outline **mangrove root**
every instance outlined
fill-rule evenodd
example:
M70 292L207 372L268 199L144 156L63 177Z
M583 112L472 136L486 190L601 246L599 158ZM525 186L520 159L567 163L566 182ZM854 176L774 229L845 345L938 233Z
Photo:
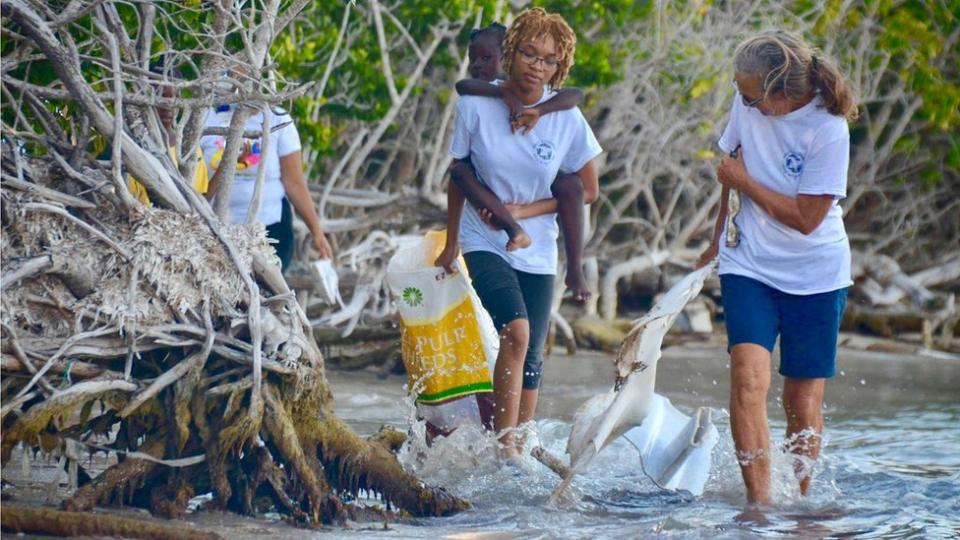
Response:
M137 519L83 512L75 512L52 509L16 506L5 504L0 519L4 531L29 534L37 534L70 537L115 537L164 540L175 538L185 540L216 540L224 538L214 532L202 531L182 525L155 522L151 520Z

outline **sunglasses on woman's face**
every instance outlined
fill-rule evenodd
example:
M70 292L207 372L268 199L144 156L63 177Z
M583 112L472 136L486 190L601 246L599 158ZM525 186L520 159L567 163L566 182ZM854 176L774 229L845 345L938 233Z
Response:
M764 96L761 96L755 99L749 99L748 96L741 91L738 86L736 80L732 80L732 84L736 91L740 94L743 104L747 107L754 107L764 100Z

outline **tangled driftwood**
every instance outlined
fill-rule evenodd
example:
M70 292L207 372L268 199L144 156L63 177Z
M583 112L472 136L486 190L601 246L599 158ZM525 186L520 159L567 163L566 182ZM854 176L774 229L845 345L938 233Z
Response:
M876 6L856 0L836 7L816 2L801 14L792 3L747 0L706 5L661 3L654 16L603 22L577 29L581 43L607 40L623 60L615 65L619 81L598 91L589 88L584 110L603 148L600 201L591 205L584 260L595 296L586 307L587 315L601 315L607 322L632 310L629 296L652 296L689 271L709 237L721 191L714 172L718 161L716 141L724 127L733 95L731 54L739 41L759 28L785 28L806 34L827 55L836 59L860 94L862 120L852 126L849 196L841 202L852 244L860 253L889 255L909 274L936 272L947 275L958 269L958 176L948 167L939 182L921 185L914 173L935 159L937 143L922 151L898 151L899 144L918 134L940 140L918 112L925 98L911 87L909 74L922 57L914 54L891 58L877 30L878 18L857 13L876 13ZM433 61L429 70L418 69L427 55L452 54L464 58L463 40L434 47L435 33L412 37L393 24L403 3L359 2L342 12L336 47L330 48L325 75L363 46L360 37L374 32L388 44L385 60L376 65L387 81L422 79L422 92L405 93L391 81L389 113L381 118L343 120L345 136L327 156L312 150L311 171L326 184L317 196L326 225L337 232L341 250L357 247L372 234L408 234L429 210L444 209L443 180L452 128L454 96L449 97L451 82L465 73L465 64L442 69ZM325 76L309 93L319 104L310 110L314 121L332 104L352 110L374 106L369 100L382 98L357 92L357 80ZM929 65L950 74L960 33L943 27L944 44ZM374 311L381 299L373 294L359 295L347 320L331 319L345 331L364 326L355 324L361 301ZM926 287L948 294L957 289L956 276ZM394 203L410 198L414 186L421 203L413 207ZM298 29L306 34L329 31L303 22ZM572 70L575 78L597 66L580 63ZM371 268L361 269L363 283L376 285ZM906 303L896 310L912 313L917 307ZM566 332L566 321L556 316L557 329ZM873 306L873 294L867 289L862 297ZM506 4L505 22L516 4ZM434 33L448 29L447 24L437 24ZM383 130L383 117L395 125ZM913 313L912 319L927 317L927 313Z
M281 274L261 224L225 226L222 216L243 131L243 116L295 97L304 88L278 81L267 53L272 41L308 1L245 3L217 0L201 5L141 3L129 13L117 2L71 2L58 12L42 3L13 0L3 3L4 49L2 150L2 375L2 461L7 463L15 448L64 454L72 484L82 484L64 504L68 511L120 503L147 507L164 518L184 515L189 498L211 491L218 506L247 514L274 510L305 526L340 521L365 510L355 502L359 493L376 496L386 504L373 511L399 511L414 515L445 515L465 508L468 503L423 483L403 470L385 443L361 439L334 416L322 358L307 317ZM188 185L198 164L196 149L210 105L227 101L239 106L226 136L224 165L211 180L213 207ZM210 16L190 51L176 48L183 11L210 10ZM21 513L17 526L9 525L5 511L4 528L54 532L52 521L73 519L65 514ZM98 475L79 460L77 448L116 456L116 463ZM139 179L156 208L138 202L128 189L128 174ZM177 126L162 127L157 107L180 108ZM187 82L169 72L178 65L194 68L197 78ZM54 80L33 78L38 62L53 70ZM245 74L224 82L222 71L233 68ZM163 74L148 69L161 55L165 61ZM164 98L161 88L174 88L181 97ZM168 153L171 144L183 159L179 164ZM112 156L98 159L105 144Z
M443 515L465 508L467 504L441 490L427 487L403 470L386 446L359 438L334 416L322 358L302 311L268 259L273 256L260 226L224 227L219 240L199 215L139 207L126 215L68 206L34 192L3 190L3 462L7 462L15 445L55 452L73 440L92 450L115 451L127 457L81 487L64 505L74 511L116 503L140 504L165 517L182 516L190 497L212 490L220 506L244 513L254 513L263 497L273 509L307 525L350 517L352 508L339 497L364 491L379 494L388 504L414 515ZM49 189L70 188L54 175L43 178L28 176L31 182ZM252 301L247 282L255 279L270 292Z

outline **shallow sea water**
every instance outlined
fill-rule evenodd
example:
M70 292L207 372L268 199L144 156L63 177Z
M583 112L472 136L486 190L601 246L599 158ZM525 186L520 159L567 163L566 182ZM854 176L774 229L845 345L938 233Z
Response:
M658 367L657 390L688 415L699 406L710 406L721 438L713 452L713 467L704 495L698 498L659 490L642 472L636 450L622 438L606 448L574 483L567 501L556 507L547 503L560 478L527 455L524 469L498 466L491 437L478 431L462 430L428 448L413 443L400 454L402 463L429 484L441 486L472 503L472 508L455 516L400 523L349 523L349 528L297 529L269 516L251 518L204 510L187 516L186 522L233 539L288 538L361 538L384 539L443 538L464 540L565 538L584 539L665 537L722 539L733 538L960 538L960 360L841 350L837 376L827 384L825 404L826 430L809 497L800 498L789 461L783 453L774 456L773 488L779 504L762 515L743 516L744 492L732 445L727 412L729 366L723 344L715 341L666 349ZM572 357L560 352L547 360L536 425L530 440L562 458L574 411L587 399L610 388L614 377L612 356L584 351ZM405 377L378 378L370 372L327 372L334 394L336 413L362 435L372 434L385 424L416 433L423 428L410 422L412 408L404 392ZM778 399L782 380L775 375L769 403L773 444L783 444L785 423ZM142 511L125 510L118 513L152 519ZM13 459L3 477L18 469Z
M744 491L733 449L726 406L728 397L728 362L722 345L704 343L666 349L658 367L657 390L688 414L700 406L711 406L721 438L713 453L714 465L704 495L698 498L659 490L641 471L636 450L622 438L603 451L575 482L571 498L557 508L547 503L559 477L527 455L526 470L497 466L492 442L478 432L459 432L425 451L418 447L401 454L402 462L430 484L439 485L472 502L473 508L454 517L416 520L413 524L391 524L388 529L320 533L324 537L362 534L371 538L445 538L464 539L665 537L670 538L960 538L960 359L942 359L842 350L836 378L827 383L824 444L808 498L801 498L792 477L791 461L783 454L774 458L774 490L779 504L762 515L743 516ZM586 399L609 388L614 378L611 356L583 352L572 358L560 352L547 361L534 439L556 455L562 456L574 411ZM403 378L376 379L365 373L331 372L337 413L363 434L375 432L383 423L405 428L410 425L402 388ZM779 400L782 379L775 375L769 405L773 442L783 444L785 423Z

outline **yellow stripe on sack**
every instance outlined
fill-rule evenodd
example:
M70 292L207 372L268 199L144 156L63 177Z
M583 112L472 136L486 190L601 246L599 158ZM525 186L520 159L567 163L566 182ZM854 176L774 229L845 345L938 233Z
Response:
M436 315L419 318L404 317L404 323L408 325L418 325L416 326L435 324L448 316L450 312L459 307L465 300L469 300L469 292L465 292L460 298L456 298L449 300L446 306L446 311Z
M487 385L491 379L478 323L472 301L469 295L465 297L436 322L428 324L412 324L407 321L401 322L402 342L402 355L412 389L422 396L441 396L448 400L451 396L450 390L456 390L453 394L465 394L488 391Z

